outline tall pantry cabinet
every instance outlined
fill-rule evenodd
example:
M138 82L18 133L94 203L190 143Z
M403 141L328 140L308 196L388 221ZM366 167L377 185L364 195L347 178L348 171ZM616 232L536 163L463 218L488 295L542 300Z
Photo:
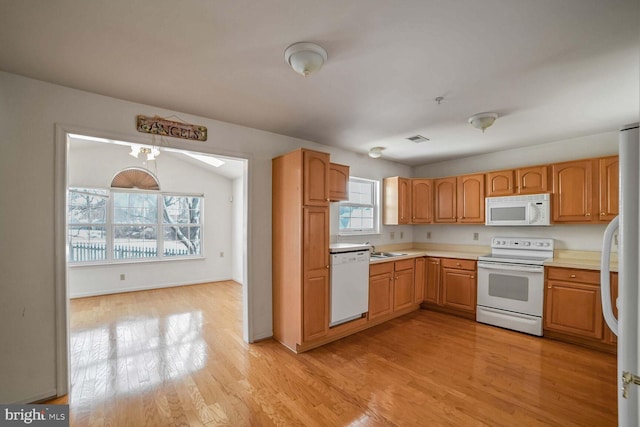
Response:
M272 181L273 203L272 207L273 285L273 320L274 338L295 352L307 342L324 337L329 332L329 214L330 154L301 149L273 159Z

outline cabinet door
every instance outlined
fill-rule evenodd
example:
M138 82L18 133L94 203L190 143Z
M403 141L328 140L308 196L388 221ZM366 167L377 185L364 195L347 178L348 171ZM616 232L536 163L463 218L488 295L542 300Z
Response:
M457 192L457 221L461 223L485 223L485 198L484 189L485 179L484 174L475 174L457 177L457 183L458 187Z
M371 275L369 283L369 309L368 316L369 320L388 315L392 313L393 309L393 271L388 272L376 275Z
M398 183L399 187L399 224L406 224L410 223L411 215L411 208L412 204L411 195L411 183L409 179L404 178L400 178Z
M435 178L434 183L435 203L434 222L439 223L455 223L457 214L456 208L457 202L457 182L455 177L448 178L436 179Z
M508 196L514 194L515 190L514 185L514 170L505 170L503 171L490 172L486 174L486 197Z
M309 206L328 206L329 200L329 172L330 158L329 154L318 152L305 150L303 153L303 204Z
M414 277L414 268L405 270L395 271L394 284L393 308L395 312L412 306L414 299L414 290L415 286Z
M535 194L548 192L548 171L547 166L535 166L533 167L521 168L516 170L516 192L519 194Z
M424 299L425 288L426 270L426 257L420 257L415 259L415 280L414 299L414 303L422 303Z
M598 160L599 168L599 220L604 221L611 221L618 213L619 191L619 156L605 157Z
M431 223L433 219L433 180L429 179L412 179L411 182L412 193L411 197L412 213L412 223L420 224L423 223Z
M553 187L553 194L554 200L553 207L553 222L590 222L592 218L593 180L593 164L592 160L583 160L552 165Z
M610 274L611 294L611 298L613 310L615 317L618 318L617 300L618 296L618 273L613 272ZM605 342L612 344L617 344L617 337L608 327L605 322Z
M424 301L435 304L440 304L440 258L427 258L427 267L425 283L425 292Z
M411 180L406 178L394 177L390 177L383 180L384 193L383 206L383 223L386 225L391 225L406 224L410 223L411 215Z
M348 188L350 172L349 166L332 163L330 163L330 185L329 196L331 201L336 201L349 200Z
M323 271L316 272L316 275L306 277L303 286L303 341L307 341L322 337L326 335L329 329L329 278L328 269Z
M546 289L544 325L546 329L590 338L603 339L603 319L601 307L600 290L599 285L582 284L548 280Z
M303 209L303 317L303 341L311 340L325 335L329 329L329 263L328 259L329 241L329 208L308 207Z
M477 292L475 274L468 271L458 270L443 268L442 273L442 305L446 307L475 313L476 309L476 302Z

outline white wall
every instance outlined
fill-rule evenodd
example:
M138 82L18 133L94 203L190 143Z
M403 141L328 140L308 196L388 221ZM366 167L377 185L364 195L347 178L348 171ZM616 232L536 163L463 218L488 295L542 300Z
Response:
M481 155L420 166L413 169L413 177L436 178L470 173L481 172L573 160L585 158L618 154L618 131L564 140L528 147ZM543 237L555 239L556 249L600 251L605 225L553 225L549 227L488 227L481 225L435 225L415 226L413 237L415 242L434 243L448 243L489 246L492 238L496 236L513 237ZM475 242L472 235L479 232L479 239ZM431 238L427 239L427 232L431 232Z
M55 231L64 220L64 212L55 212L56 201L54 192L58 162L56 156L56 125L66 129L95 136L148 144L152 143L151 136L135 131L135 118L138 114L167 117L176 115L184 120L209 127L209 139L205 142L167 139L171 147L248 159L248 231L247 276L245 280L246 318L251 317L244 336L251 340L272 336L271 257L271 159L301 146L331 153L333 161L353 166L353 175L368 177L368 171L382 167L385 175L409 176L412 171L409 167L302 140L178 112L111 98L0 72L0 235L3 255L0 259L2 297L0 301L0 336L6 344L0 349L0 402L32 401L53 394L64 380L57 381L56 358L66 358L64 346L56 347L56 318L64 309L65 302L56 292L56 274L64 276L64 257L56 257L56 248L64 247L64 237L59 243L54 241ZM59 209L64 209L64 200L58 199ZM57 269L62 263L62 273Z
M244 259L243 234L243 214L244 210L243 189L243 179L239 178L232 181L232 201L231 228L231 278L240 284L244 284L244 278L243 265Z
M155 174L159 181L162 191L204 195L203 224L202 240L204 257L200 259L121 263L106 265L70 265L68 272L69 297L76 297L208 282L230 279L232 259L231 242L231 184L231 180L180 159L181 154L164 152L153 162L145 162L128 155L130 149L125 146L100 143L73 143L68 153L68 186L108 188L114 175L126 167L145 167ZM125 274L125 280L120 280L120 274Z

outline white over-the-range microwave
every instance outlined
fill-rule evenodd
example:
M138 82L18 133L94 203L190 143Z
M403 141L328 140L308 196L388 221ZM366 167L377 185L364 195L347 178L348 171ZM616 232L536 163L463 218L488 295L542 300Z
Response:
M533 194L531 195L525 195L498 197L487 197L485 200L485 224L489 226L550 226L550 194Z

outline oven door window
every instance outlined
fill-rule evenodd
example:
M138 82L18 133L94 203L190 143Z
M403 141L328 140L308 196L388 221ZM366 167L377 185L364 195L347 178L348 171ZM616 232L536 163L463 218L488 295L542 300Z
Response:
M488 283L488 292L490 296L495 297L503 298L511 300L528 301L529 297L529 277L518 276L496 273L490 273Z

